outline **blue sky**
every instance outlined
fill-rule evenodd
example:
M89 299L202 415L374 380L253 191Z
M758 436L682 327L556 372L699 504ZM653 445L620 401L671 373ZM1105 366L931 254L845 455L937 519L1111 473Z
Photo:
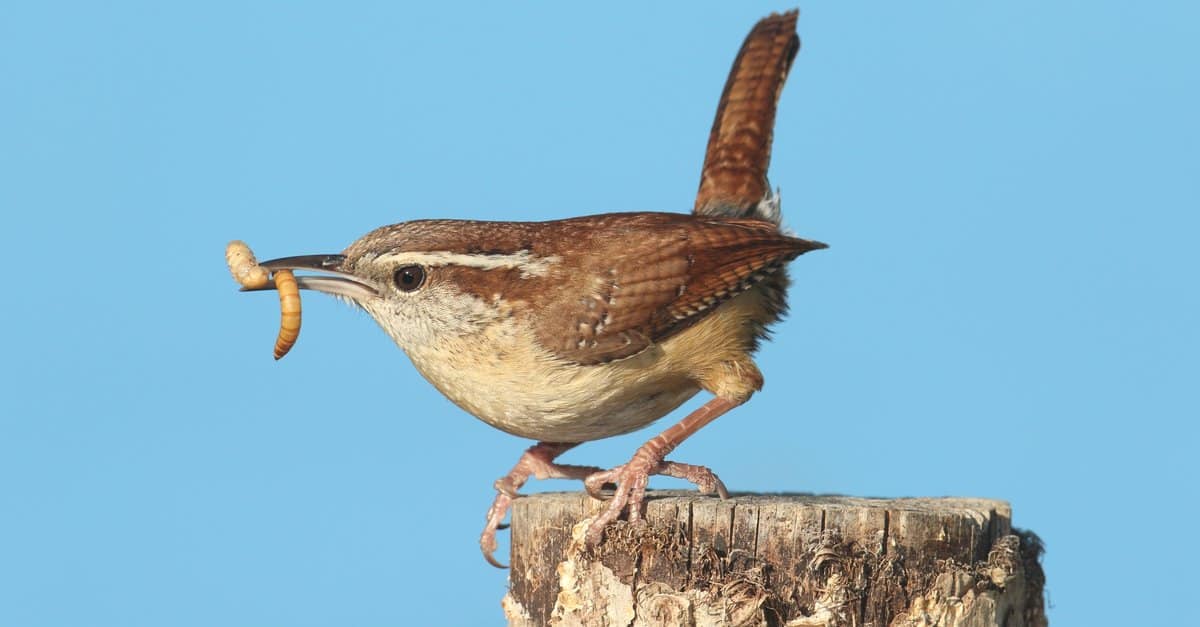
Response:
M499 624L506 574L483 563L475 543L495 480L527 444L485 426L440 397L366 316L326 298L306 297L305 328L293 353L276 364L270 356L278 315L274 296L238 294L223 266L223 244L245 238L263 257L336 251L377 225L418 218L549 219L611 210L689 210L717 97L738 44L757 18L790 5L743 3L548 5L252 2L158 3L7 2L0 10L0 241L11 262L0 320L0 624L17 626ZM1195 547L1185 523L1194 517L1200 343L1196 243L1200 169L1200 10L1183 2L815 3L801 5L801 49L780 106L772 171L789 228L832 245L793 263L792 315L760 353L765 391L686 442L675 457L713 466L733 490L832 492L866 496L967 495L1010 500L1016 523L1043 536L1054 625L1167 624L1191 587ZM615 466L652 433L648 430L572 450L566 461ZM571 483L541 482L534 489L576 489Z

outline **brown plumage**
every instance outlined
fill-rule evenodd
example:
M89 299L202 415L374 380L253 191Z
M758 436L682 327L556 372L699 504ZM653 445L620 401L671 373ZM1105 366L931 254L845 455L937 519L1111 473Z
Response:
M693 214L616 213L537 223L423 220L376 228L338 255L308 255L265 262L271 270L309 269L334 277L298 277L299 287L324 291L359 303L409 356L417 370L458 406L498 429L538 441L496 485L497 492L479 545L494 565L495 534L517 492L530 476L583 479L592 494L608 483L617 484L615 495L586 531L589 542L597 542L607 525L624 512L636 522L650 475L661 474L686 479L706 492L727 495L721 480L706 468L666 460L675 447L716 418L750 399L764 382L752 356L766 329L786 311L787 261L825 245L785 235L779 228L779 200L767 183L776 102L798 45L795 11L762 19L746 38L726 84L713 125ZM714 394L711 400L645 443L626 463L608 470L557 464L554 458L577 444L641 429L672 411L701 390Z
M701 320L721 304L781 271L783 264L801 254L825 245L784 235L774 224L753 219L699 218L692 215L648 212L607 214L536 223L432 220L414 221L379 229L344 251L348 259L358 259L368 250L411 251L451 251L500 257L527 254L531 260L553 260L541 276L530 276L518 267L487 269L455 265L427 268L429 285L448 283L485 301L499 301L517 317L527 318L541 346L567 362L583 365L599 364L635 355L654 343L661 342Z
M699 188L694 207L694 214L711 216L748 217L770 189L767 179L777 102L793 60L801 45L795 30L798 12L793 10L782 14L773 14L759 21L746 38L733 64L718 106L707 149Z

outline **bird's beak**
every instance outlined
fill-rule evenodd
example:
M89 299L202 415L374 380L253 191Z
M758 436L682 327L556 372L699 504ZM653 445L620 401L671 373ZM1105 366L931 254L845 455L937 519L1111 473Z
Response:
M341 269L346 257L342 255L333 254L329 255L307 255L280 258L262 262L261 266L273 272L279 270L296 270L320 272L331 276L295 276L299 288L308 289L346 298L358 302L379 296L377 288L367 281ZM242 292L274 289L273 283L269 283L262 288L242 288Z

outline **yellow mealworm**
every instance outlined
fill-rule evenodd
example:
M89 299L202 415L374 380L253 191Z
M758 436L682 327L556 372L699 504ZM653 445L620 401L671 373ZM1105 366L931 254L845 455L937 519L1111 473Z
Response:
M280 297L281 317L280 326L274 349L274 356L277 361L288 353L297 340L301 325L301 304L298 285L291 270L279 270L274 273L273 280ZM229 243L226 250L226 261L231 273L236 281L245 288L260 289L270 284L272 279L271 273L265 268L259 265L252 251L244 242L236 240Z
M226 261L233 278L242 286L248 288L263 288L269 283L269 271L258 264L250 248L243 241L235 240L228 244L226 250Z
M277 270L274 274L275 286L279 294L281 311L280 327L274 349L274 356L276 360L280 359L288 353L297 340L301 326L301 304L298 285L291 270Z

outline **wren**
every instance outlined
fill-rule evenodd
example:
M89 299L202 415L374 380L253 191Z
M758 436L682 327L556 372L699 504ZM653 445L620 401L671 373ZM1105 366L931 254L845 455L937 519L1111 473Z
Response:
M264 268L321 272L295 278L299 286L344 298L371 314L426 379L462 409L504 432L537 441L495 485L497 491L480 543L485 556L494 565L495 533L528 477L580 479L594 497L608 484L617 486L608 505L587 530L588 541L598 542L606 526L626 511L630 520L639 519L649 475L662 474L690 480L704 492L727 496L719 477L705 467L668 461L664 458L695 431L750 398L764 383L752 356L768 328L786 312L787 264L797 256L826 245L785 234L780 227L780 200L767 181L776 103L799 44L795 11L766 17L752 29L733 64L712 129L693 213L612 213L545 222L417 220L374 229L339 254L288 257L262 263ZM628 462L611 469L555 464L554 459L577 444L639 430L666 415L703 389L714 398L640 447Z

